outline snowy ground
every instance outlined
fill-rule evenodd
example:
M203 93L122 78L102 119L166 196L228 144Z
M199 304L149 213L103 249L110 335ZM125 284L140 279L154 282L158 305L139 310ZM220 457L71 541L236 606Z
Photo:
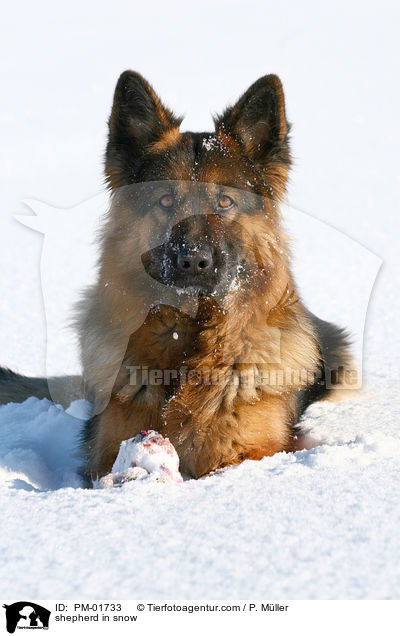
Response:
M63 15L52 4L23 2L24 11L9 6L2 25L2 177L0 221L0 363L26 373L69 372L77 369L77 351L64 314L58 331L52 330L51 349L46 361L46 315L52 325L68 304L82 268L75 249L67 259L72 289L62 293L58 275L46 277L42 296L40 265L42 237L13 220L13 213L28 214L21 200L38 199L58 208L72 208L101 191L101 156L113 86L120 71L130 66L146 75L173 109L189 114L183 125L195 131L210 128L210 112L219 110L265 72L278 72L284 83L293 131L294 166L287 223L294 237L295 274L311 309L325 318L339 321L353 330L358 359L363 348L364 392L345 403L313 405L304 423L323 444L311 450L246 463L205 479L173 485L155 483L129 484L115 491L83 490L78 476L79 460L76 452L84 403L74 403L66 413L48 402L30 398L25 404L0 406L0 457L1 559L0 596L11 598L268 598L291 599L400 598L400 501L399 494L400 452L398 363L400 306L398 285L400 93L395 82L399 65L398 27L399 4L366 2L338 3L224 3L137 3L120 1L64 5ZM89 233L93 221L80 214L80 234ZM381 260L384 264L372 289Z

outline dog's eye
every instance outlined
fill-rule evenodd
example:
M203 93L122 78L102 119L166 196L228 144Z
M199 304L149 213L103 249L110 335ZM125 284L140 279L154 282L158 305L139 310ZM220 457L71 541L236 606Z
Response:
M160 206L166 209L168 209L172 207L174 203L174 200L172 196L170 195L163 195L159 200L159 202Z
M219 198L218 203L218 207L222 209L226 210L233 206L234 202L230 197L226 195L223 195Z

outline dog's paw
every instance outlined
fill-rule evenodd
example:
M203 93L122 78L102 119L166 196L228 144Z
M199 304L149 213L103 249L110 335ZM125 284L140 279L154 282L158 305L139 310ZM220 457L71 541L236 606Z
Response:
M120 450L111 472L94 483L94 487L103 489L119 487L130 481L155 481L165 483L179 483L183 481L179 469L179 458L171 442L156 431L141 431L135 438L127 439L121 443Z
M142 480L149 477L148 471L143 468L139 467L131 467L121 472L110 473L101 478L96 482L95 487L102 489L108 489L122 486L123 485L128 482L138 480Z

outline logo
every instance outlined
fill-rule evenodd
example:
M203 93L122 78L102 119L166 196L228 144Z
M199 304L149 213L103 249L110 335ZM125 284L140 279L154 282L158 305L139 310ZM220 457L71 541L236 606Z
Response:
M104 350L113 351L112 359L107 364L92 415L100 414L107 405L126 353L129 337L141 327L152 308L163 306L174 308L194 321L199 311L199 294L194 286L184 286L175 267L176 247L181 239L181 232L207 221L213 229L213 248L226 255L226 236L233 237L242 251L242 256L255 266L245 274L240 263L225 276L227 291L220 293L218 276L211 294L217 311L223 313L229 306L229 294L238 293L245 283L251 286L252 275L265 281L272 277L276 264L271 254L283 253L279 226L264 224L271 217L270 200L253 192L230 188L233 199L240 202L241 216L227 210L222 214L210 211L210 202L216 200L219 186L212 183L162 180L125 185L114 192L111 202L113 213L120 220L118 240L128 236L131 242L124 253L135 284L134 291L136 301L133 305L128 299L130 291L111 278L98 283L98 247L92 240L99 228L99 211L110 207L104 192L64 211L35 200L24 200L37 216L16 216L20 222L44 235L41 263L41 276L47 328L46 363L50 394L55 403L66 401L65 385L52 378L60 373L51 366L58 360L60 345L60 325L66 325L66 316L72 316L75 300L89 284L109 303L116 307L123 329L110 323L106 333L102 332ZM372 288L381 263L379 258L341 232L301 211L286 207L283 214L289 225L289 233L298 237L293 255L296 273L303 284L321 291L312 308L320 317L345 325L355 337L352 351L356 364L350 368L323 369L328 386L335 385L340 376L342 388L355 389L361 386L364 323ZM314 368L304 369L296 364L280 367L283 329L278 325L269 325L265 361L251 343L243 343L242 358L234 363L240 365L240 375L232 374L232 382L252 386L256 384L283 387L316 381ZM150 369L155 375L154 383L167 384L171 372L176 380L181 369ZM223 337L218 339L214 353L223 363L231 364L231 350L225 350ZM168 190L175 193L176 205L172 210L160 205L159 194ZM251 217L264 234L261 243L259 233L250 233L245 220ZM293 298L281 296L282 310L290 306ZM133 372L138 371L141 383L148 369L131 367ZM226 378L208 380L208 374L198 382L225 382ZM80 376L81 372L79 365L69 371ZM71 254L79 267L71 267ZM178 332L172 332L170 340L179 338ZM350 284L349 273L354 275L354 284ZM81 321L86 315L81 304ZM114 334L122 330L122 335L115 339ZM315 268L315 262L321 263L324 267ZM356 313L350 309L356 306L360 309ZM150 375L148 384L154 384ZM325 314L328 305L331 313Z
M8 605L4 604L3 606L6 611L6 623L7 631L12 634L14 633L16 629L48 629L49 620L51 612L45 608L39 605L29 601L21 601Z

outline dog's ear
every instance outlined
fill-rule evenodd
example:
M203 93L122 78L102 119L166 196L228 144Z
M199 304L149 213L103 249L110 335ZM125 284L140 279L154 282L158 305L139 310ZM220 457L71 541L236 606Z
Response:
M290 126L286 119L284 93L280 79L275 75L268 75L261 78L250 87L242 96L235 105L226 109L222 116L215 119L216 130L221 130L237 139L241 143L244 153L256 163L262 165L272 159L280 159L286 163L290 162L288 142L288 134Z
M156 141L168 130L179 127L181 120L173 115L171 111L164 106L148 82L138 73L131 71L125 71L119 78L115 91L111 115L109 121L109 133L105 161L106 180L112 189L134 181L143 156L148 146Z

